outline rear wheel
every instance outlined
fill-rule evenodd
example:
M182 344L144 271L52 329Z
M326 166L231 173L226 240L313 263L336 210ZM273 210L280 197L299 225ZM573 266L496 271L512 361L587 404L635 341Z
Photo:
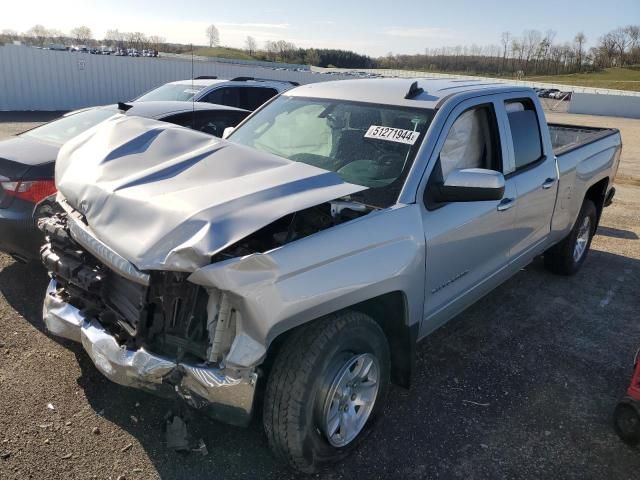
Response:
M559 243L555 245L545 252L544 257L545 267L555 273L563 275L571 275L577 272L585 261L597 224L597 211L594 203L590 200L585 200L579 213L577 220L568 236Z
M263 421L266 434L272 449L279 458L297 470L309 473L316 472L321 465L341 460L361 441L381 412L389 383L389 350L386 338L379 325L368 316L359 312L344 311L327 317L300 328L286 341L275 360L266 388Z

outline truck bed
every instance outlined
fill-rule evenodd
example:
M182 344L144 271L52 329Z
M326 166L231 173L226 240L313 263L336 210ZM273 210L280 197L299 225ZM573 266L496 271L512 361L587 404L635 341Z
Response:
M618 129L579 126L564 124L548 124L553 148L555 156L567 153L575 149L611 135L618 133Z

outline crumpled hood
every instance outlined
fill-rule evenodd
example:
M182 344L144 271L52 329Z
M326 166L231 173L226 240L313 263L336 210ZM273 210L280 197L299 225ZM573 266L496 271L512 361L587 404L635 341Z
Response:
M166 123L137 117L116 116L66 143L60 151L56 166L56 185L71 206L85 215L87 223L95 236L141 270L193 271L209 263L212 255L287 214L363 190L362 186L346 183L335 173L244 147L198 132Z

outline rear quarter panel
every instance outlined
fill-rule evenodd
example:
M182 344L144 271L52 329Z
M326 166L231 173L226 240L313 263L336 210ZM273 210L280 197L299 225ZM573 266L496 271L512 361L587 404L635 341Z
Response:
M588 189L602 179L609 178L608 189L612 185L618 165L621 149L621 138L619 132L616 133L558 156L557 161L559 173L559 182L558 197L552 223L552 234L553 240L557 241L564 237L572 227L577 217Z

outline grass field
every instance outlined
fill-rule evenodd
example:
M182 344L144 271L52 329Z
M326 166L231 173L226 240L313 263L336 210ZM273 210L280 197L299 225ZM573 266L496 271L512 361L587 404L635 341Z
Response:
M223 58L233 59L250 60L254 60L254 58L247 54L247 53L240 49L231 48L227 47L214 47L212 48L206 47L194 50L194 55L203 56Z
M526 77L527 80L563 84L575 86L581 86L599 88L606 88L622 90L640 91L640 69L620 68L611 68L600 72L563 75L558 75L536 76Z

